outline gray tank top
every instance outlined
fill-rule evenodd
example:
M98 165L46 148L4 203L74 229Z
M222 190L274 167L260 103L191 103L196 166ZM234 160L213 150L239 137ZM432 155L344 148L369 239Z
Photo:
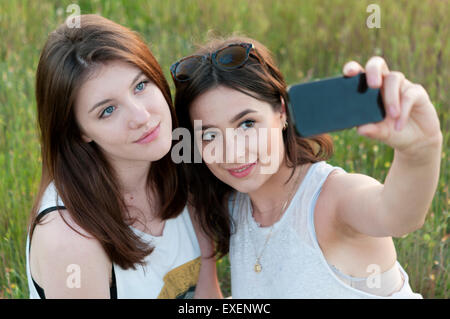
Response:
M230 241L230 250L229 254L231 270L232 294L233 298L423 298L420 294L414 293L409 284L409 277L398 262L388 272L399 270L403 279L398 290L388 297L384 297L358 289L350 282L346 282L337 269L333 269L327 262L316 239L314 224L314 208L323 184L328 176L333 170L342 168L332 166L323 161L311 165L306 175L285 212L279 221L274 224L271 237L260 260L262 267L262 272L255 272L254 268L256 257L260 252L270 231L270 227L259 227L252 216L250 199L247 194L237 192L230 198L229 205L230 213L235 225Z

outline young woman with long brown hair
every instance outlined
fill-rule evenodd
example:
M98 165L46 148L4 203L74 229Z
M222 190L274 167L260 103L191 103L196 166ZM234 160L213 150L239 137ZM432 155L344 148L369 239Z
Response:
M37 110L42 152L42 177L36 202L31 213L29 234L27 242L27 272L31 298L158 298L220 297L214 258L207 258L212 253L212 247L186 206L187 196L184 172L171 161L172 128L177 126L169 88L159 65L141 38L129 29L96 15L82 15L79 28L71 28L64 24L51 33L40 56L36 79Z
M422 86L412 83L399 72L391 72L382 58L374 57L369 60L365 70L370 88L380 88L387 113L384 121L358 127L358 133L385 143L395 149L394 160L384 184L366 175L346 173L342 168L325 163L333 153L332 139L326 134L307 139L297 136L289 112L286 84L268 49L253 39L241 37L212 40L193 54L174 63L171 70L177 88L175 106L180 125L190 129L192 142L202 156L202 164L193 163L188 166L188 182L194 205L208 234L218 242L217 249L222 255L229 252L233 298L421 298L410 289L407 274L398 262L392 237L404 235L421 227L437 186L442 139L437 113ZM354 76L365 69L353 61L344 66L344 76Z

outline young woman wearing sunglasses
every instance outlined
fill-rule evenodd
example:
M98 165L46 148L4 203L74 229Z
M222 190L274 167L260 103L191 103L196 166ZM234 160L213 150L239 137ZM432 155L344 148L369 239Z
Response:
M186 205L187 197L184 174L172 161L169 154L172 142L172 128L177 126L168 84L159 65L146 45L134 32L111 21L96 15L81 15L80 28L70 28L64 24L51 33L41 54L36 77L37 112L41 138L42 158L42 178L35 206L32 211L27 247L27 273L31 298L181 298L221 296L216 275L214 258L207 258L213 251L208 239L201 232Z
M381 89L384 104L387 108L387 118L381 122L358 127L358 133L387 144L395 149L394 161L383 184L366 175L346 173L343 169L326 163L333 151L332 139L326 134L307 139L297 136L286 105L288 101L285 81L266 48L253 39L235 37L210 42L193 55L174 64L171 70L177 88L175 104L180 126L190 128L194 142L203 159L201 164L189 164L187 172L193 202L207 233L217 241L217 251L223 254L229 252L233 298L422 298L411 290L407 274L398 262L392 238L406 235L422 226L438 182L442 137L436 111L423 87L412 83L399 72L391 72L382 58L373 56L365 66L369 87ZM344 66L344 76L354 76L365 70L353 60ZM259 145L266 145L265 150L250 142L236 144L236 138L255 136ZM225 133L228 128L234 135Z

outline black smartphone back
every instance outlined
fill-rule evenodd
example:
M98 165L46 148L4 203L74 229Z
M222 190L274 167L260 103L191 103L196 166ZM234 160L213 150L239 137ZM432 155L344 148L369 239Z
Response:
M293 85L288 88L289 104L290 112L294 119L297 132L301 137L306 137L353 127L368 123L383 121L385 113L380 90L369 88L367 84L365 73L361 73L352 77L339 77L329 78L312 82Z

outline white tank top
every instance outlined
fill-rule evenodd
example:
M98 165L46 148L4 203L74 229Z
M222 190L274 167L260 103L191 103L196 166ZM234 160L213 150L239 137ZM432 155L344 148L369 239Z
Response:
M125 270L113 263L113 268L117 294L117 298L125 298L129 299L136 298L192 298L194 294L200 269L200 247L186 206L181 214L175 218L166 220L162 236L153 236L132 227L133 231L144 241L148 242L155 248L152 253L145 258L146 263L145 267L137 266L136 270L130 269ZM57 206L64 206L52 182L44 193L39 211L41 213L50 208ZM39 293L31 275L29 257L30 241L28 232L26 248L26 267L30 299L40 299Z
M231 285L233 298L423 298L420 294L414 293L409 284L408 276L400 264L396 262L404 280L400 290L387 297L383 297L354 288L339 278L327 262L316 239L313 214L315 205L323 184L330 173L335 169L344 169L332 166L323 161L312 164L287 209L279 221L274 224L271 236L260 259L262 271L258 273L254 271L256 256L260 254L271 227L259 227L251 214L251 203L248 194L237 192L229 200L230 213L234 221L234 227L230 242L230 250L229 255L231 270Z

